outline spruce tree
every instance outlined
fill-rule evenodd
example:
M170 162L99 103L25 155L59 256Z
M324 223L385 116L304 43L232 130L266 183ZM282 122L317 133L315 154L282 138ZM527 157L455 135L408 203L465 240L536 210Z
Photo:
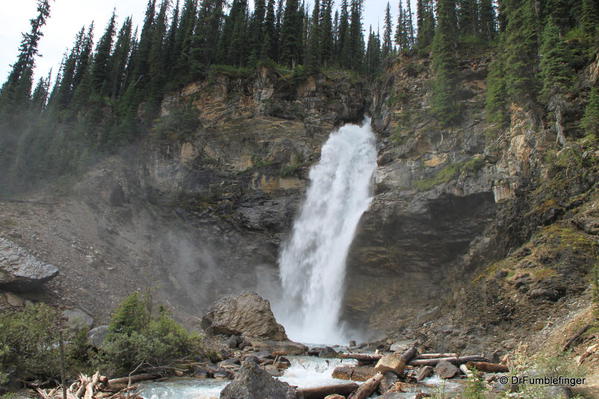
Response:
M365 50L364 47L364 41L362 27L362 16L363 0L352 0L351 3L350 26L350 32L349 36L350 44L350 63L349 65L350 69L357 71L361 70Z
M455 53L457 48L456 37L457 30L454 0L439 0L437 17L438 23L433 41L432 50L432 67L434 75L433 88L432 105L433 111L437 119L444 125L449 125L457 121L459 114L456 98L457 90L457 82L456 75L458 70Z
M283 64L293 67L301 61L303 26L303 13L300 9L298 0L286 0L284 13L281 26L280 51L280 59Z
M112 66L111 68L110 83L110 92L109 94L113 100L120 96L122 94L124 85L126 81L126 72L132 44L132 20L129 16L125 20L118 34L113 53L110 62Z
M313 73L317 71L320 65L320 41L321 37L320 32L320 4L319 0L315 0L313 8L312 16L310 20L310 25L307 52L307 59L306 66L309 73Z
M496 22L495 13L492 0L480 0L479 9L479 17L478 30L480 35L483 40L488 41L493 40L496 36L497 31L496 26Z
M554 114L557 139L560 144L565 145L566 141L563 125L563 115L566 104L564 94L571 89L572 79L574 72L569 63L570 56L568 48L561 38L558 26L554 23L551 17L545 26L542 37L542 44L540 50L540 76L542 81L541 100L547 104L547 108Z
M30 98L33 81L33 71L35 62L35 58L38 53L38 45L40 40L43 36L42 29L46 21L50 14L50 7L49 0L38 0L37 5L37 16L30 20L31 30L23 35L19 49L19 54L15 63L12 68L7 80L0 90L0 118L2 114L15 116L19 107L26 105Z
M406 0L406 7L404 13L404 22L405 30L408 40L410 50L415 46L415 34L413 20L413 15L411 5L411 0Z
M477 34L478 30L478 4L477 0L458 0L458 7L459 11L458 16L458 25L460 36L468 35L473 37Z
M499 127L505 127L508 121L507 98L507 92L505 80L505 72L503 54L498 54L493 62L489 65L489 72L487 79L486 103L485 108L486 118L489 122L498 124Z
M106 95L109 89L109 77L111 74L111 63L110 63L112 48L115 32L116 16L114 10L106 29L99 41L94 56L92 66L92 83L94 93L100 96Z
M382 56L385 58L391 54L393 47L391 39L392 31L393 27L392 26L390 5L388 1L385 12L384 25L383 41L382 50ZM369 35L369 45L374 44L372 31Z
M417 47L420 49L426 49L432 42L435 31L435 26L434 9L432 0L417 0Z
M191 51L194 35L193 35L197 22L197 0L185 0L176 36L175 53L176 57L174 63L172 73L173 78L177 80L176 84L185 83L189 77L191 65Z
M582 0L581 19L581 24L584 34L590 39L596 38L596 36L599 32L599 3L595 0Z
M276 19L275 6L275 0L268 0L267 8L265 17L264 28L264 39L262 45L262 50L261 59L270 59L274 61L278 61L277 52L278 36Z
M538 83L536 79L537 71L538 47L537 22L534 5L534 0L524 0L520 2L514 1L508 2L506 9L507 17L506 36L503 49L506 55L505 66L506 89L509 102L530 106L535 103L538 89Z
M587 135L594 136L596 139L599 135L599 90L597 87L593 87L591 90L588 103L587 104L584 115L581 121L581 126L584 130Z
M249 30L250 42L249 44L251 49L250 53L250 64L255 64L260 57L261 50L264 37L264 29L266 10L266 5L265 0L255 0L254 12L251 19Z
M322 0L320 28L321 41L320 45L321 55L321 63L326 66L332 61L334 52L334 38L332 14L333 0Z
M339 61L341 67L348 68L350 64L351 51L350 36L350 27L348 7L347 0L342 0L339 21L338 53L337 58Z

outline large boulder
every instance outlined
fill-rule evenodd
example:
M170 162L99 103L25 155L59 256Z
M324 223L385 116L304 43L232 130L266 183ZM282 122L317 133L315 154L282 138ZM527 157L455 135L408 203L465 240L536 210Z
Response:
M281 341L288 340L283 325L278 324L272 312L269 302L265 299L254 293L243 293L236 296L229 296L222 298L213 304L208 313L203 317L201 325L204 330L209 334L242 335L246 337L268 340Z
M13 242L0 237L0 287L13 291L27 291L37 288L47 281L55 277L59 272L58 268L53 265L41 261Z
M296 399L295 389L291 387L286 383L280 381L274 378L266 371L260 368L257 363L250 361L244 361L241 368L234 381L227 385L220 394L220 399Z

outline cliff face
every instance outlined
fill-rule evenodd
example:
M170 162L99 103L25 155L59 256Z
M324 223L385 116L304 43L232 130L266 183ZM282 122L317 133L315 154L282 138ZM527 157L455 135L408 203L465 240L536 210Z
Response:
M347 320L404 336L419 337L436 349L475 350L493 347L512 349L518 340L531 336L531 324L539 331L550 330L555 322L576 309L589 307L591 286L588 276L596 260L598 214L591 210L597 207L598 150L593 138L576 137L575 130L570 132L569 143L564 147L558 146L552 124L515 106L511 107L511 125L504 129L486 123L483 113L487 59L479 58L462 63L459 79L462 83L459 98L462 119L458 126L446 129L435 122L429 108L430 73L426 60L403 59L387 72L375 88L372 102L373 124L380 136L379 166L376 175L374 204L366 214L352 250L345 313ZM580 78L581 82L593 82L591 67ZM499 341L490 346L489 340Z
M477 349L491 339L506 342L530 334L530 323L543 327L550 319L567 313L570 306L584 307L590 304L588 274L594 261L599 221L596 187L598 153L593 141L571 137L567 148L558 147L550 125L514 106L510 128L502 129L486 124L483 113L487 57L463 61L460 72L462 117L459 125L447 129L434 122L429 107L430 67L426 59L400 59L372 87L343 74L309 77L287 76L263 67L253 77L218 73L206 81L193 84L165 99L158 125L142 143L104 161L63 192L47 190L37 195L47 204L4 204L0 211L0 234L34 251L42 259L58 266L62 273L50 284L51 296L84 309L103 320L118 300L133 290L152 288L160 300L177 308L182 317L199 314L214 298L243 289L255 289L267 297L276 298L278 248L289 231L306 187L308 167L318 160L321 146L335 126L348 121L360 121L368 111L378 135L379 156L374 185L375 196L371 209L365 214L350 254L344 318L365 330L417 337L437 349Z

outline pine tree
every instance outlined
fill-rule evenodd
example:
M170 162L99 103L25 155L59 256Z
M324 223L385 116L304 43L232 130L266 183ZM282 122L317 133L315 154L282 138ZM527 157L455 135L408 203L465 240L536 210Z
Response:
M37 5L37 17L30 20L31 29L29 33L24 33L19 49L19 54L17 60L13 66L6 82L0 91L0 116L4 113L10 115L15 115L18 107L26 105L30 98L33 81L33 71L35 62L35 58L38 53L38 45L40 40L43 36L42 29L46 21L50 14L50 7L49 0L38 0Z
M307 59L306 66L309 73L313 73L319 70L320 63L320 37L321 39L320 30L320 4L319 0L315 0L313 8L312 16L310 20L310 25L308 42L307 53Z
M492 0L480 0L479 9L479 18L478 29L479 33L483 40L489 41L493 40L496 36L497 31L495 13Z
M113 41L114 41L116 17L114 10L104 33L98 43L93 60L92 67L92 83L94 92L101 96L106 95L109 88L109 77L111 74L111 65L110 61Z
M115 99L122 94L123 88L126 81L126 72L132 44L132 20L130 17L125 19L124 23L119 31L110 63L111 63L110 87L110 96Z
M557 139L560 144L565 145L566 141L563 125L563 115L566 102L564 95L571 87L574 72L569 63L570 56L568 48L565 43L561 40L558 26L554 23L551 17L545 25L542 37L542 44L540 50L540 75L542 82L541 99L547 104L547 108L554 114Z
M384 21L383 46L382 44L382 55L384 58L388 57L391 53L393 49L391 38L392 30L393 29L392 24L391 18L390 5L388 1L387 3ZM369 37L368 48L372 44L374 44L374 39L370 36L374 35L370 31Z
M457 48L456 37L457 29L454 0L439 0L437 17L438 23L433 41L432 50L432 67L434 75L433 88L432 105L433 111L437 119L444 125L449 125L453 123L457 120L459 113L456 101L457 87L456 72L457 74L457 61L455 57L455 53Z
M154 21L152 32L152 36L149 57L149 94L147 100L150 107L149 112L152 114L157 112L163 95L163 88L166 82L167 72L166 46L167 18L168 0L163 0L160 5L158 13Z
M498 54L495 60L489 65L489 73L487 79L486 104L485 107L486 119L490 122L495 123L502 127L506 126L508 121L507 98L507 92L505 80L505 69L502 54Z
M406 8L404 12L404 21L405 31L407 35L408 39L409 47L411 50L415 45L415 34L413 20L413 15L411 7L411 0L406 0Z
M435 31L435 26L434 9L432 0L417 0L417 47L420 49L426 49L432 42Z
M381 68L381 59L382 53L381 51L380 40L377 33L375 36L371 26L369 30L367 49L365 59L366 71L369 76L373 76L379 72Z
M582 0L581 19L581 24L583 31L587 37L591 39L595 38L599 31L599 5L596 0Z
M332 14L333 0L323 0L321 10L320 32L321 38L320 48L321 50L321 60L322 64L327 65L332 61L334 53L334 38Z
M264 38L262 46L261 59L270 59L274 61L278 61L277 51L278 37L275 8L275 0L268 0L264 26Z
M510 1L506 10L508 16L503 50L507 56L505 60L505 76L508 101L529 106L536 102L537 84L536 75L537 55L538 51L537 38L537 21L534 9L534 0L524 0L520 2Z
M350 69L357 71L361 70L365 50L364 47L364 41L362 27L362 16L363 0L351 0L350 31L349 37L350 43L350 63L349 65Z
M71 50L68 55L65 55L61 64L61 69L59 74L60 78L59 80L57 77L55 94L52 97L51 103L62 109L66 107L71 101L76 88L75 81L75 77L83 48L85 37L85 27L83 27L76 36L75 42Z
M259 58L264 37L264 29L266 9L265 0L255 0L254 14L252 15L249 29L250 43L251 53L250 57L251 59L250 64L254 65Z
M458 26L460 35L466 35L475 36L478 31L478 5L477 0L458 0L458 7L459 11L458 16Z
M286 0L285 8L281 28L281 50L280 59L283 64L293 67L301 61L302 57L301 57L303 13L304 12L300 11L298 0Z
M173 77L172 73L174 66L171 60L175 59L177 48L176 50L177 42L177 35L179 27L180 4L180 0L177 0L172 14L171 21L166 39L165 48L165 54L164 56L167 61L166 64L166 71L167 79L169 84Z
M191 65L191 51L194 35L193 35L197 22L197 16L196 12L197 6L197 0L185 0L176 36L175 52L176 56L172 73L174 79L177 79L177 84L185 83L189 77Z
M599 90L597 87L593 87L591 90L588 103L585 109L584 115L581 121L581 126L587 134L595 137L596 139L599 135Z
M350 27L348 7L347 0L342 0L339 22L338 54L337 58L339 61L341 67L348 68L350 64L351 53L350 34Z

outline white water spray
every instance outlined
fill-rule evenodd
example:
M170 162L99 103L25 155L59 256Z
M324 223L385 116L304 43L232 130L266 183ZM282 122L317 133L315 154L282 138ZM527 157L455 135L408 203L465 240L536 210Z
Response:
M275 310L291 339L304 343L347 344L339 319L343 296L343 291L347 255L361 217L371 203L371 179L376 167L376 157L375 138L368 119L361 125L346 125L333 132L323 147L320 161L310 171L310 183L305 202L294 224L291 238L283 248L280 258L280 271L284 300Z

